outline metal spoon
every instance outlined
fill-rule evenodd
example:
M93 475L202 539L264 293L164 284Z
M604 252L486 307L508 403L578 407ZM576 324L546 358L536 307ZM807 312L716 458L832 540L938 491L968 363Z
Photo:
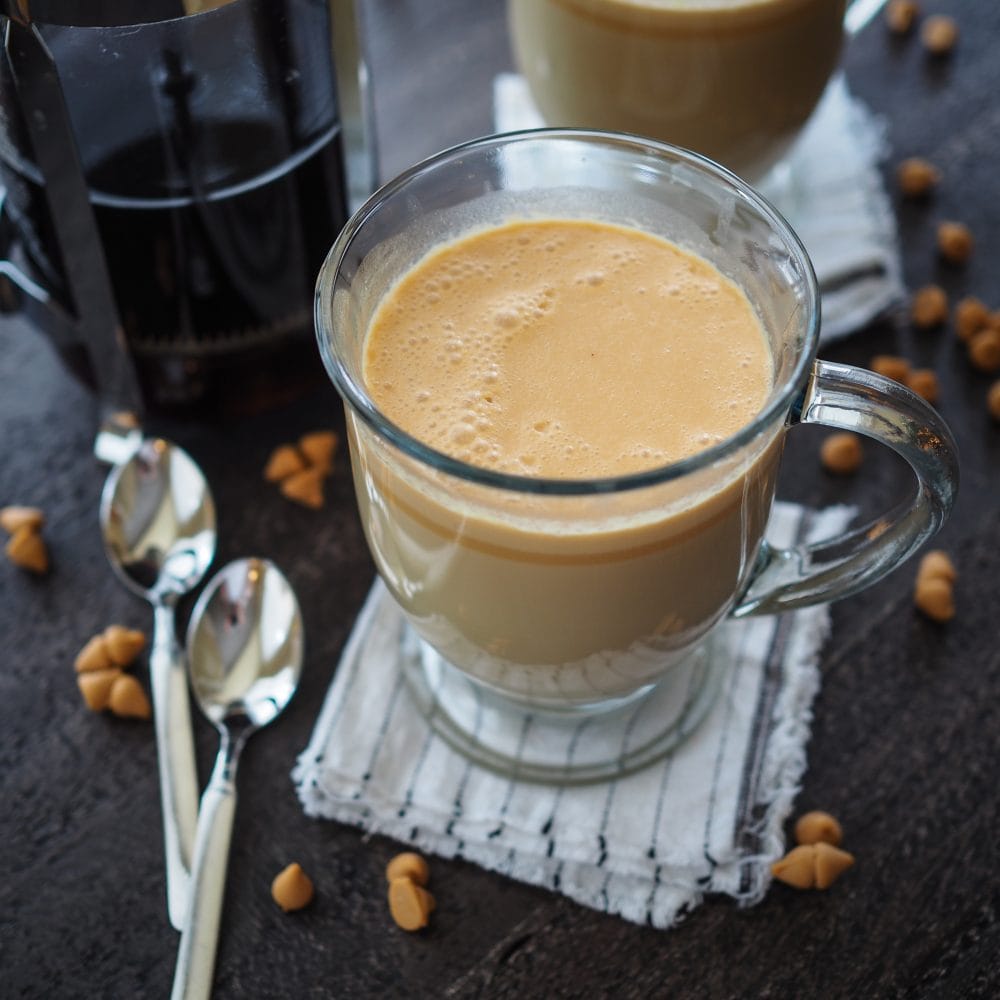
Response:
M178 599L201 580L214 558L217 540L215 507L207 482L197 465L183 450L161 439L145 439L128 461L112 470L103 489L100 513L106 551L112 567L128 588L153 604L154 622L149 666L153 701L164 830L168 911L172 926L181 930L187 905L189 874L197 823L198 787L184 657L176 637L175 608Z
M199 597L188 628L187 645L191 684L200 708L220 732L220 748L209 783L201 799L187 912L180 942L171 1000L210 997L236 799L235 779L239 755L249 735L274 719L285 707L297 688L303 657L303 627L297 599L288 581L271 561L251 558L233 561L216 574Z

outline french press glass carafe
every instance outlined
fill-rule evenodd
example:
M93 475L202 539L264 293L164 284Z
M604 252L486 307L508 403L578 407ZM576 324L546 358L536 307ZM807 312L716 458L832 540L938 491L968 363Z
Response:
M0 271L7 282L3 299L31 307L73 368L114 405L144 402L151 409L192 414L240 414L286 399L320 376L311 330L312 293L320 264L354 201L374 188L374 159L356 0L5 0L0 0L4 47L0 68Z

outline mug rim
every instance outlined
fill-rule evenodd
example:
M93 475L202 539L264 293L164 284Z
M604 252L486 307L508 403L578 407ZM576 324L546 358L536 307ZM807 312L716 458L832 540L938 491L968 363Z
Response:
M414 460L467 482L517 493L574 496L616 493L660 485L719 462L748 444L760 431L788 410L808 377L818 344L821 308L816 275L802 241L778 210L765 198L731 171L702 154L660 141L626 133L578 128L537 128L494 134L451 146L414 164L376 190L345 224L323 262L317 281L314 299L314 324L320 352L327 373L342 398L371 429ZM475 465L437 450L391 421L347 370L333 346L334 332L329 308L334 283L353 240L373 212L388 199L404 191L411 182L473 151L502 147L528 141L568 139L621 148L626 146L669 162L680 161L729 186L763 216L797 259L804 278L808 312L805 333L793 369L783 384L773 387L770 399L752 420L721 442L671 463L615 476L583 478L551 478L510 473Z

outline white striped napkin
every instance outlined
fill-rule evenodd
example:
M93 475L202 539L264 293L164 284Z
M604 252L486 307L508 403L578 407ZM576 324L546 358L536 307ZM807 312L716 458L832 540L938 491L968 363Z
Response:
M458 856L519 880L558 891L587 906L659 927L671 926L707 893L726 893L746 905L760 900L770 882L769 865L784 849L782 829L804 770L812 700L819 686L818 653L829 624L824 605L777 617L753 618L723 627L732 660L719 698L695 733L668 758L625 778L581 787L555 787L514 782L472 765L432 732L412 705L395 661L402 615L380 582L376 582L350 637L310 741L292 774L306 812L387 835L444 858ZM843 529L852 512L836 507L817 514L793 505L775 504L768 539L779 546L829 536ZM626 740L633 720L627 713L607 739ZM581 721L576 737L594 738L593 722Z
M902 299L904 291L895 217L877 166L889 151L885 127L860 100L850 95L843 75L836 75L787 158L788 169L778 172L761 186L762 193L778 207L798 234L811 257L821 289L823 321L820 341L826 342L855 331ZM498 132L541 127L544 123L532 100L526 82L519 74L503 73L494 79L494 120Z

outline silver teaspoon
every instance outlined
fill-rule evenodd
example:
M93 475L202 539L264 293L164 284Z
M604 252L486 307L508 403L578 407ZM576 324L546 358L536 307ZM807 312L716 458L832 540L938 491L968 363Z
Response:
M181 930L186 910L190 866L192 861L198 804L198 786L184 657L176 637L175 608L178 599L201 580L214 558L217 539L215 504L204 476L192 459L180 448L160 439L144 439L133 455L110 472L102 494L100 516L106 551L114 571L130 590L153 604L154 623L149 665L154 713L164 831L168 912L172 926Z
M220 732L220 748L212 774L201 800L187 914L181 937L171 997L176 1000L210 997L236 800L235 780L239 755L249 735L270 722L284 709L298 686L303 656L303 627L296 595L279 569L268 560L250 558L233 561L217 573L202 592L193 611L186 638L191 684L199 707Z

